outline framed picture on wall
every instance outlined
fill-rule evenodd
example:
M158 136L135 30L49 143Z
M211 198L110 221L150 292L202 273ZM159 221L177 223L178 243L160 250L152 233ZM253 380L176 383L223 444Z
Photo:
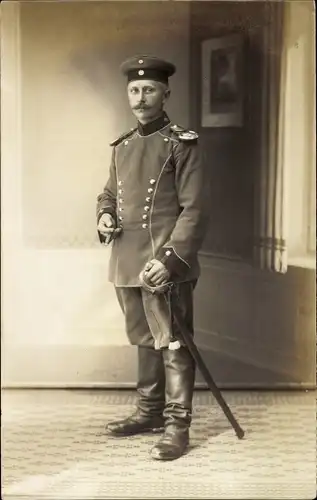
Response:
M206 40L202 42L202 92L201 127L239 127L243 126L243 112L244 94L243 77L244 55L244 36L237 33L223 37Z

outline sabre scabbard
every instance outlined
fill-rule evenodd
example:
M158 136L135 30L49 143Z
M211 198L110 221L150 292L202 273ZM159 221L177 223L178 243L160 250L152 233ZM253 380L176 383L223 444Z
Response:
M170 340L169 347L168 345L169 350L175 350L180 349L181 345L179 341L175 335L175 326L173 314L173 290L174 286L175 285L171 284L168 289L167 294L167 298L169 311L170 331Z

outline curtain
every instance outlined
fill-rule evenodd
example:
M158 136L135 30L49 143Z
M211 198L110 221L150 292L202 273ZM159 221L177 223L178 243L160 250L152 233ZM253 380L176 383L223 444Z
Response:
M261 269L281 273L286 273L287 269L286 212L286 181L287 171L284 159L284 132L286 97L285 93L286 75L287 45L285 41L286 33L286 26L285 3L281 2L266 2L266 23L263 36L263 73L261 159L256 184L255 195L256 217L255 223L254 256L255 265Z

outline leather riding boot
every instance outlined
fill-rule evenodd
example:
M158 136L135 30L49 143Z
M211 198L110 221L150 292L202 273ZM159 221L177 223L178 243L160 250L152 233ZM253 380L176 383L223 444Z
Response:
M185 451L189 443L189 430L192 418L192 402L194 389L195 375L195 363L190 353L186 347L181 347L179 350L173 350L165 349L163 353L166 381L164 419L165 417L165 432L161 439L151 451L152 458L159 460L172 460L180 457Z
M146 347L138 346L138 379L137 390L139 398L136 411L130 416L122 420L109 423L106 428L113 434L117 436L125 436L132 435L144 432L161 432L164 428L164 422L163 413L165 401L165 380L164 365L161 351Z

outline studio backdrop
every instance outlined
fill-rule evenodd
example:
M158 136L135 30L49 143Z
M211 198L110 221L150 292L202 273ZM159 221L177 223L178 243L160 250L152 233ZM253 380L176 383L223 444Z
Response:
M124 329L124 320L113 289L107 278L110 249L100 246L97 236L95 214L96 199L107 179L111 153L110 142L135 124L126 97L125 81L119 73L120 62L137 53L153 54L171 60L178 68L171 81L171 97L167 111L173 122L198 131L205 152L211 181L210 226L200 256L202 274L195 293L195 323L197 343L217 382L223 387L311 387L315 381L314 272L307 257L314 255L311 233L302 227L312 227L309 207L299 214L283 244L283 265L278 268L259 264L253 256L259 222L258 203L265 170L263 147L268 147L263 129L270 112L263 102L268 34L272 21L262 2L3 2L1 11L2 147L2 321L3 385L8 386L134 386L136 381L136 349L128 345ZM313 40L307 34L307 27L312 26L312 9L302 10L297 36L289 42L299 44L305 71L299 94L311 77ZM308 192L314 174L307 156L298 152L301 160L287 176L288 192ZM228 96L223 98L215 70L223 52L234 69ZM204 77L211 68L210 87L213 91L206 107ZM304 253L297 243L304 235L308 242L301 265L295 257ZM274 234L264 228L265 242L276 246ZM206 54L203 48L209 40L211 66L206 69ZM312 108L303 103L303 113L310 113ZM310 123L308 114L299 123Z

